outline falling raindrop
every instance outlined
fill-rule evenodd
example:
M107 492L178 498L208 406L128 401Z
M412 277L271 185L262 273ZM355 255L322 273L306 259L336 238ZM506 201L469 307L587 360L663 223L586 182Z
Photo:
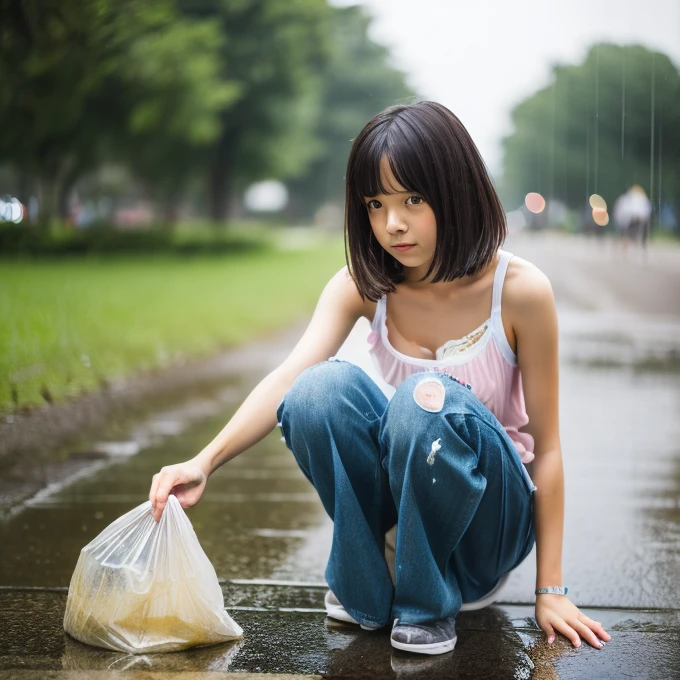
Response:
M626 49L621 50L622 58L622 89L621 112L621 158L624 159L625 131L625 115L626 93Z
M596 47L596 61L595 84L595 122L594 145L594 192L597 193L598 189L599 157L599 82L600 60L600 46L599 43Z
M650 138L650 171L649 194L653 204L654 188L654 153L655 117L655 53L652 53L651 93Z

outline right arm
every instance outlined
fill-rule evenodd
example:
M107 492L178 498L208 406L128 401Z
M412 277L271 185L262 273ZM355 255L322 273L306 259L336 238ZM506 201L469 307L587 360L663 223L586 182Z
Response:
M256 386L220 433L196 456L187 462L165 467L154 476L149 496L153 509L153 516L158 522L171 492L175 495L183 507L189 507L198 502L210 474L226 462L257 443L277 426L276 409L299 374L307 368L327 359L336 353L360 317L368 312L370 303L362 301L355 284L344 267L328 283L321 294L311 321L302 337L285 361L267 376Z

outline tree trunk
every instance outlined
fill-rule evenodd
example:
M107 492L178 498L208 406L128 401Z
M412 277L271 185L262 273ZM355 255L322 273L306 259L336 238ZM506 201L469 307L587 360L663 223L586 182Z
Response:
M37 222L41 229L47 231L50 227L56 213L57 195L57 184L56 177L52 174L43 174L40 178L38 191L39 209Z
M83 166L71 159L62 164L56 189L56 204L57 216L64 222L68 221L70 217L69 210L69 198L72 190L84 171Z
M77 178L73 177L72 181L67 180L62 182L58 188L57 193L57 215L62 222L68 222L70 217L69 204L69 198L74 185Z
M163 220L163 226L169 233L173 233L176 226L179 220L181 201L177 192L171 192L164 197L162 201L161 212Z
M211 169L209 179L209 198L210 218L217 227L226 221L229 211L229 200L231 188L231 170L228 166L228 162L218 159Z
M208 193L210 218L217 228L226 221L229 215L230 200L233 180L233 170L232 166L233 152L233 146L231 140L235 138L238 133L236 129L224 129L217 145L214 160L209 170L208 185Z

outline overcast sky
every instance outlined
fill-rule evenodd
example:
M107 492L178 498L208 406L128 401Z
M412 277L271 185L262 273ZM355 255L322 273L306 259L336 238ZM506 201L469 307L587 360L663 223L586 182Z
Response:
M589 46L598 41L607 41L619 44L640 44L665 53L680 67L680 0L486 0L366 0L362 3L334 0L335 5L363 4L374 18L370 37L391 49L394 65L407 74L409 82L421 96L441 102L455 112L471 133L492 173L498 172L501 160L500 139L510 131L509 112L516 103L548 83L551 65L557 62L574 64L582 61Z

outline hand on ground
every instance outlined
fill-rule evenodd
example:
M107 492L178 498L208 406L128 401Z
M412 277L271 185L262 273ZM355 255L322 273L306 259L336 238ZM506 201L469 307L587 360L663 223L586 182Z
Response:
M553 644L556 632L561 633L569 639L574 647L580 647L582 639L599 650L603 645L602 641L609 642L611 637L599 622L593 620L586 616L564 595L545 594L536 596L536 620L545 633L548 644Z

